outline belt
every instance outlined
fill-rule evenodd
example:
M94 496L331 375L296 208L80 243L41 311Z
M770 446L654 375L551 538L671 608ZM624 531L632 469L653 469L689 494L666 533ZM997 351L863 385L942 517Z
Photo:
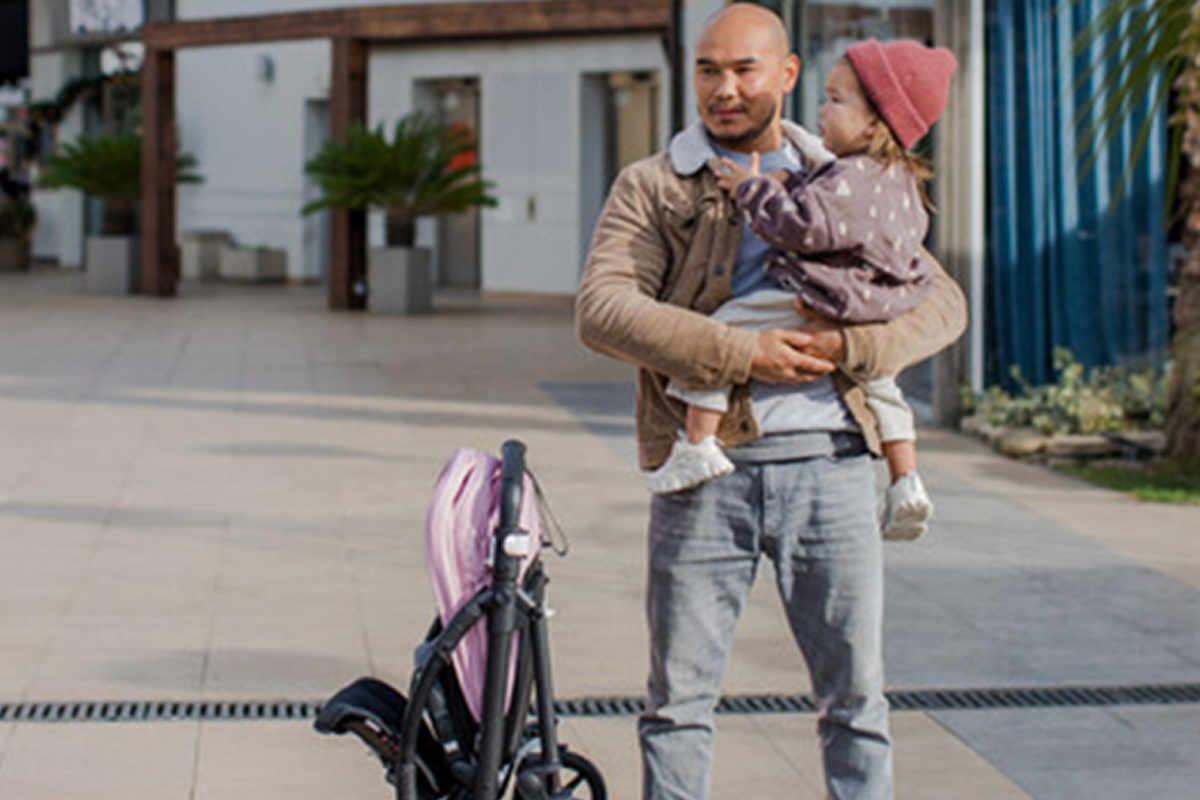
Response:
M821 457L827 457L837 459L861 456L869 452L865 438L858 431L802 431L789 433L767 435L726 451L727 456L734 462L749 463L765 463L804 460Z

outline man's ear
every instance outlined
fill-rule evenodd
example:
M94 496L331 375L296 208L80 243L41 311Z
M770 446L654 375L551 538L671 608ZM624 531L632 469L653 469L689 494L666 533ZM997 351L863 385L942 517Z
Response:
M794 88L800 75L802 63L798 55L792 53L785 57L783 68L783 89L784 93L790 93Z

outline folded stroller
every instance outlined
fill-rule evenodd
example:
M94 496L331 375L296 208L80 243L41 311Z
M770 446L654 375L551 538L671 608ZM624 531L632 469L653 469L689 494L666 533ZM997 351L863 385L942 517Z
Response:
M340 691L323 706L314 727L321 733L357 735L378 756L399 800L496 800L510 791L519 800L605 800L605 783L595 765L557 740L544 597L547 580L540 558L541 520L531 478L525 472L523 443L508 440L502 448L503 461L473 450L459 449L441 473L426 525L426 545L440 613L417 652L407 697L382 681L363 677Z

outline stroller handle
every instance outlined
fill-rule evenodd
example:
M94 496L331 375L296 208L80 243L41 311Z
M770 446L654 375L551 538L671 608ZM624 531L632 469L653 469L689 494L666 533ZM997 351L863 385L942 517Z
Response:
M525 471L525 460L526 446L520 441L513 439L505 442L502 447L502 457L500 499L499 530L505 533L513 532L519 529L519 514L522 501L523 483Z

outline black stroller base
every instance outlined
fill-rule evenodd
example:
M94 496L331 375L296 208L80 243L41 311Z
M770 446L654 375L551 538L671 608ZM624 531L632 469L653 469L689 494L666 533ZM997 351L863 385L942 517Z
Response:
M491 584L474 596L444 626L436 620L418 652L408 696L375 678L362 678L342 689L324 705L314 726L319 733L357 735L378 757L399 800L500 800L510 789L515 800L606 800L605 782L595 765L557 740L544 596L547 579L537 557L519 583L520 561L505 545L508 536L523 536L518 520L525 480L524 445L513 440L504 444L499 497L499 522L492 537ZM487 626L486 672L479 721L471 714L450 657L469 630L483 621ZM516 658L509 659L515 643Z
M355 734L376 754L384 768L388 781L394 783L394 770L401 748L401 733L409 703L403 695L385 682L365 676L342 689L323 705L313 727L322 734ZM418 794L421 799L444 797L453 781L443 748L426 724L421 724L416 749L416 762L418 770Z
M409 704L402 694L387 684L374 678L364 677L345 687L324 704L314 726L318 732L325 734L355 734L379 759L384 768L387 781L394 785L401 727ZM601 773L591 761L560 743L558 773L559 790L550 796L545 787L547 775L539 753L530 753L521 763L516 774L515 796L521 800L606 800L606 787ZM467 770L457 776L453 774L445 752L428 726L422 724L416 750L417 800L468 800L473 797L471 771ZM530 738L535 739L538 732L530 730Z

